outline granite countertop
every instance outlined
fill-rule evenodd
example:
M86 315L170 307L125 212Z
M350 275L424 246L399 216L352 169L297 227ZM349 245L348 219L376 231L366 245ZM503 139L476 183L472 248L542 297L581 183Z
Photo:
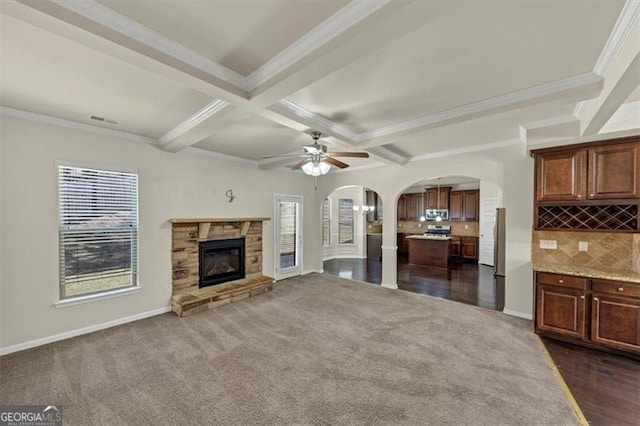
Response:
M451 237L433 237L422 235L411 235L404 238L411 239L429 240L442 241L446 241L451 240Z
M556 264L541 262L532 262L532 270L539 272L544 272L571 275L592 278L606 279L629 282L640 283L640 273L628 270L608 270L597 268Z
M366 236L367 235L382 235L382 232L367 232Z

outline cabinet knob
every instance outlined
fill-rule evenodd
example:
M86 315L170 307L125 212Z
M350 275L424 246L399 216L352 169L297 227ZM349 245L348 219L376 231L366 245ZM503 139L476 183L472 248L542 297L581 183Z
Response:
M564 281L561 279L558 280L559 283L563 283Z
M577 194L576 197L577 198L581 198L581 194Z
M580 299L585 299L585 297L586 296L582 295L581 294Z
M618 287L617 290L621 292L624 291L624 287Z
M594 195L595 194L591 193L590 192L589 197L593 197Z
M595 297L592 299L595 301L599 301L599 298Z

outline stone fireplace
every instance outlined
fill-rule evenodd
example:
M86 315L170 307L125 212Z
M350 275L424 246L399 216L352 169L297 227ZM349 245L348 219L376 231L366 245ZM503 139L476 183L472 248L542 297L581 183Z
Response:
M228 219L171 219L172 229L172 306L175 313L180 316L184 316L265 292L272 289L274 279L262 275L262 232L263 224L268 218L232 218Z

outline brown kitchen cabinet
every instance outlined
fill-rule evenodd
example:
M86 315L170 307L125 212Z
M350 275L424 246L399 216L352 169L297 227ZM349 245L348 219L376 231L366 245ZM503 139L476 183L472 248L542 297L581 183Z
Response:
M451 191L451 187L441 187L439 188L431 188L426 190L425 195L425 209L440 209L449 210L449 196Z
M461 256L461 238L456 236L452 237L451 236L450 252L450 256L453 258L460 258Z
M535 329L539 334L590 346L616 350L640 356L640 283L634 283L611 280L595 279L542 272L536 272Z
M478 261L478 237L461 237L461 255L462 259L467 260L471 260Z
M537 273L536 298L536 331L550 333L580 340L584 340L586 336L586 325L585 320L587 279L547 273Z
M625 143L594 145L582 148L567 149L566 147L545 149L534 152L536 160L536 201L541 202L553 202L640 198L640 142L634 141Z
M372 259L382 259L382 252L381 248L382 242L382 234L367 234L367 258Z
M397 220L406 220L406 199L405 194L401 194L398 200L397 207Z
M640 354L640 284L636 284L605 280L592 280L592 287L591 340L596 343L611 348L629 351Z
M421 198L420 194L404 194L406 199L406 211L405 220L418 220L420 216L420 208Z
M451 191L449 199L449 220L454 221L479 221L479 190L467 190L465 191Z

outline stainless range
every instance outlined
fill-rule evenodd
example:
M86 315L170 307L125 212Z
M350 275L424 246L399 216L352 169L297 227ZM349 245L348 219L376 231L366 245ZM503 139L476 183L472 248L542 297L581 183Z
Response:
M445 238L450 237L451 231L451 226L447 225L427 225L427 231L423 235L434 238Z

